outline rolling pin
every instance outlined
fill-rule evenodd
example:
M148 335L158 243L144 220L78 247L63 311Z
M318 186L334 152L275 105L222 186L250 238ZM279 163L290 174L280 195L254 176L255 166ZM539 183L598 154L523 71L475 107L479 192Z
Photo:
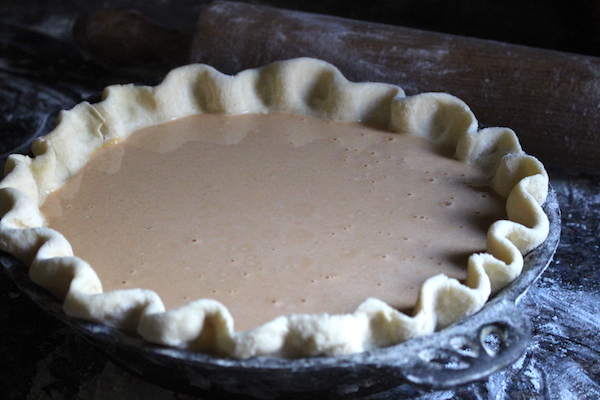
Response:
M119 10L102 10L80 17L74 25L73 34L77 44L95 60L113 67L153 66L159 70L194 62L206 63L223 72L231 74L279 60L302 56L314 57L333 63L349 79L355 81L380 81L400 85L409 95L427 91L448 92L462 99L471 107L481 124L488 126L507 126L516 131L526 152L539 158L551 172L569 175L600 176L600 58L413 29L243 3L216 1L204 7L194 28L177 30L163 28L134 12Z

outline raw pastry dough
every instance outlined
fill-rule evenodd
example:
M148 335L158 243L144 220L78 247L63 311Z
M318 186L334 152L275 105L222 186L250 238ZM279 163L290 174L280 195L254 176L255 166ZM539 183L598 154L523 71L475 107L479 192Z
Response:
M490 296L518 276L523 266L523 256L545 240L549 227L548 220L541 208L548 191L548 177L541 163L523 152L513 131L506 128L477 129L477 121L467 106L457 98L443 93L427 93L406 97L400 87L378 83L354 83L347 81L335 67L322 61L304 58L275 63L228 77L205 65L190 65L173 70L157 87L125 85L106 88L103 101L93 105L84 103L60 114L57 126L50 134L37 140L32 147L34 158L13 154L6 163L5 177L0 183L0 248L30 267L30 278L61 300L65 313L71 316L99 322L140 335L151 342L242 359L262 355L289 357L347 354L390 345L443 328L480 309ZM265 113L274 111L292 113L342 121L363 121L388 126L390 131L417 135L456 149L456 159L479 166L490 177L494 190L505 198L508 220L497 221L489 228L487 252L469 257L467 279L464 285L442 275L432 277L422 286L413 317L408 316L373 298L367 300L351 315L299 315L283 316L249 331L234 333L232 317L224 306L213 300L198 300L176 309L166 311L159 297L152 291L140 289L105 292L92 266L73 254L70 244L61 234L47 227L39 208L48 193L61 187L67 178L83 167L97 149L124 138L137 129L200 113Z

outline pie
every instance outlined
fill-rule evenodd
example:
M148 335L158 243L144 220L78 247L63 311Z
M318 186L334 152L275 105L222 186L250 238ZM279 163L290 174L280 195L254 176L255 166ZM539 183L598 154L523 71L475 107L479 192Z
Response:
M0 248L30 267L30 278L63 302L63 311L70 316L98 322L138 335L149 342L239 359L260 356L295 357L348 354L387 346L439 330L479 310L488 299L522 272L523 256L545 240L550 225L542 207L548 191L548 178L542 163L522 151L515 133L507 128L479 128L473 113L459 98L441 92L406 96L400 87L388 84L348 82L332 64L302 57L227 76L204 64L176 68L156 87L125 85L107 87L102 102L81 104L60 114L56 129L32 144L33 157L12 154L6 165L5 177L0 183Z

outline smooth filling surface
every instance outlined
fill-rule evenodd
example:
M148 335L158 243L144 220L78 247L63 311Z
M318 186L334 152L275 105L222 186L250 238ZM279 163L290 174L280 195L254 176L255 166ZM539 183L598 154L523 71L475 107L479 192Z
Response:
M99 150L86 167L71 178L63 188L50 194L41 208L52 227L68 238L76 255L89 262L100 277L105 291L140 287L156 291L169 309L199 298L211 298L222 302L232 313L237 331L252 328L285 313L351 313L367 297L376 297L403 311L413 308L421 284L429 277L442 273L461 280L466 277L467 258L472 253L486 251L486 230L493 221L505 217L504 201L490 191L488 181L478 169L451 158L447 150L422 138L391 133L358 123L342 123L280 113L229 116L210 114L194 116L137 131L124 141Z

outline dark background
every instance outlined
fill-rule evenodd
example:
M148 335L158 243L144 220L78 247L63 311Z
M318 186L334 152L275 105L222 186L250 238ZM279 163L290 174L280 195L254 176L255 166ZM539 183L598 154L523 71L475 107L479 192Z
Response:
M527 353L511 367L480 382L447 391L429 391L403 387L372 396L370 400L391 398L444 399L600 399L599 313L600 309L599 275L600 179L591 177L561 176L560 171L550 179L557 192L563 215L562 240L553 263L518 306L533 322L533 338ZM109 71L82 57L73 46L71 27L74 20L82 13L106 6L137 9L164 26L178 29L191 28L207 1L128 0L110 1L5 0L0 3L0 157L12 151L26 151L32 137L46 133L52 128L57 112L94 95L107 84L137 80L135 73ZM0 271L0 399L191 399L186 396L163 389L133 377L108 361L67 328L41 311ZM466 0L440 1L429 0L367 1L258 1L254 3L463 35L595 56L600 56L600 3L596 1L488 1Z
M246 2L343 17L481 38L590 55L600 55L600 2L593 0L532 0L528 1L514 0L495 1L481 0L374 0L344 1L322 0L262 0ZM30 26L67 40L69 20L84 12L102 7L133 8L141 11L156 21L173 28L183 28L193 26L199 13L208 0L155 1L124 0L91 1L81 0L3 0L0 5L0 20Z

